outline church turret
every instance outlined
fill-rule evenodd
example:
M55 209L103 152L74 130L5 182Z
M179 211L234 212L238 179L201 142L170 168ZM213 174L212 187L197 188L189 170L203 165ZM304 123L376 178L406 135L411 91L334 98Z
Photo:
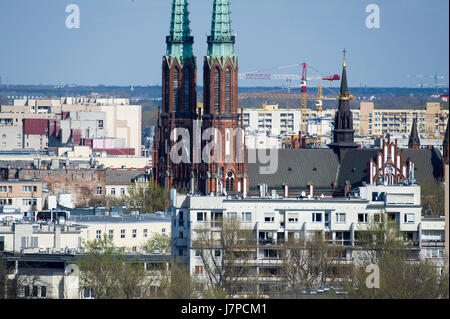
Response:
M244 153L244 136L240 121L242 115L238 110L238 59L235 53L235 36L231 32L230 0L214 0L212 13L211 32L207 39L208 46L207 54L204 58L204 89L203 93L204 99L204 108L202 118L202 132L215 127L218 131L214 136L213 140L221 146L221 152L214 151L215 162L204 164L201 176L204 192L214 192L218 194L229 194L244 193L244 188L248 186ZM206 146L204 142L202 148Z
M178 136L171 138L171 133L177 128L184 128L188 130L191 138L188 152L191 157L192 133L193 120L197 119L196 108L197 99L196 92L197 88L196 79L197 70L196 59L193 53L193 44L194 40L191 34L188 5L188 0L173 0L172 4L169 34L166 38L166 53L162 59L162 108L158 120L153 161L155 171L154 176L160 185L168 188L175 186L182 188L190 188L190 173L193 168L191 162L174 164L169 155L171 148L179 140Z
M418 116L414 117L408 144L408 148L413 149L419 149L420 147L420 140L417 127L417 117Z
M333 142L327 146L333 149L338 156L341 163L343 162L347 150L357 148L360 146L354 142L353 116L350 107L350 101L354 97L348 92L348 88L346 66L345 55L346 51L344 48L344 58L340 92L338 96L339 104L338 109L335 114L335 119L333 133Z

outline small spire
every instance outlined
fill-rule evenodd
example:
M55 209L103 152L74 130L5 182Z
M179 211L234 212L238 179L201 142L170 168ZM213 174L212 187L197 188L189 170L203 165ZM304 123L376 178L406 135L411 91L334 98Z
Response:
M408 147L411 149L415 149L420 148L420 139L418 134L417 125L417 115L416 115L413 120L412 129L411 127L411 132L409 140Z
M346 65L346 52L347 52L345 48L343 50L343 66L345 69Z

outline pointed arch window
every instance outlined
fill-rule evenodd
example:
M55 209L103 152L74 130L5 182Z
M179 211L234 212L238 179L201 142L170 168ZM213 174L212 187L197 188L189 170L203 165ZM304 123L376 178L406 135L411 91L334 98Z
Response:
M164 106L164 111L167 112L169 111L169 97L170 99L169 92L169 87L170 83L169 78L170 80L170 75L169 73L170 71L167 65L166 64L165 71L165 84L164 95L165 99Z
M173 98L175 109L176 111L180 111L179 98L179 72L178 68L174 68L173 79L174 77L173 86Z
M226 185L226 189L227 193L233 192L234 186L234 173L231 171L230 170L227 174L225 183Z
M190 69L188 68L187 67L184 71L183 78L184 76L184 112L189 112L190 106L190 82Z
M210 77L209 72L206 72L205 78L204 81L204 106L205 108L204 113L206 114L210 114Z
M226 113L229 114L231 113L231 73L230 68L227 68L226 71L226 88L225 92L226 104L225 103L226 109Z
M214 110L215 114L219 114L220 112L220 71L218 67L216 67L214 77Z

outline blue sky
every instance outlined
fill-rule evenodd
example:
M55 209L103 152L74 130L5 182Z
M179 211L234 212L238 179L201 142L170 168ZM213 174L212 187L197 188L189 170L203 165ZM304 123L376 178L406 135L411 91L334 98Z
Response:
M432 74L445 75L441 83L449 84L449 0L443 0L267 0L231 0L232 28L237 35L236 51L239 57L240 72L245 72L307 62L325 74L341 73L342 51L344 47L348 50L347 58L349 86L401 87L414 86L421 82L433 83ZM62 84L73 83L83 85L153 85L161 83L161 58L165 51L165 38L169 29L171 0L0 0L0 74L3 83L18 84ZM202 83L201 73L206 46L206 35L210 29L212 0L190 0L191 26L195 40L194 48L199 69L198 84ZM72 2L80 7L80 29L66 29L65 22L67 15L64 8ZM367 15L366 6L373 3L380 7L380 29L368 29L365 24ZM241 81L239 85L276 85L276 82L255 82ZM299 67L275 72L300 73ZM425 80L417 78L417 74L428 76Z

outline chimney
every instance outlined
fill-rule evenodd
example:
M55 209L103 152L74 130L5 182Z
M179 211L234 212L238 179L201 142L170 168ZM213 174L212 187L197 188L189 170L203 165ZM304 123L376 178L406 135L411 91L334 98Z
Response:
M345 197L347 197L348 192L349 194L350 189L350 185L349 181L346 181L345 190Z
M289 197L289 187L288 183L285 183L283 184L284 188L284 196L285 198Z
M314 184L311 180L308 184L309 188L309 191L311 198L314 197Z

